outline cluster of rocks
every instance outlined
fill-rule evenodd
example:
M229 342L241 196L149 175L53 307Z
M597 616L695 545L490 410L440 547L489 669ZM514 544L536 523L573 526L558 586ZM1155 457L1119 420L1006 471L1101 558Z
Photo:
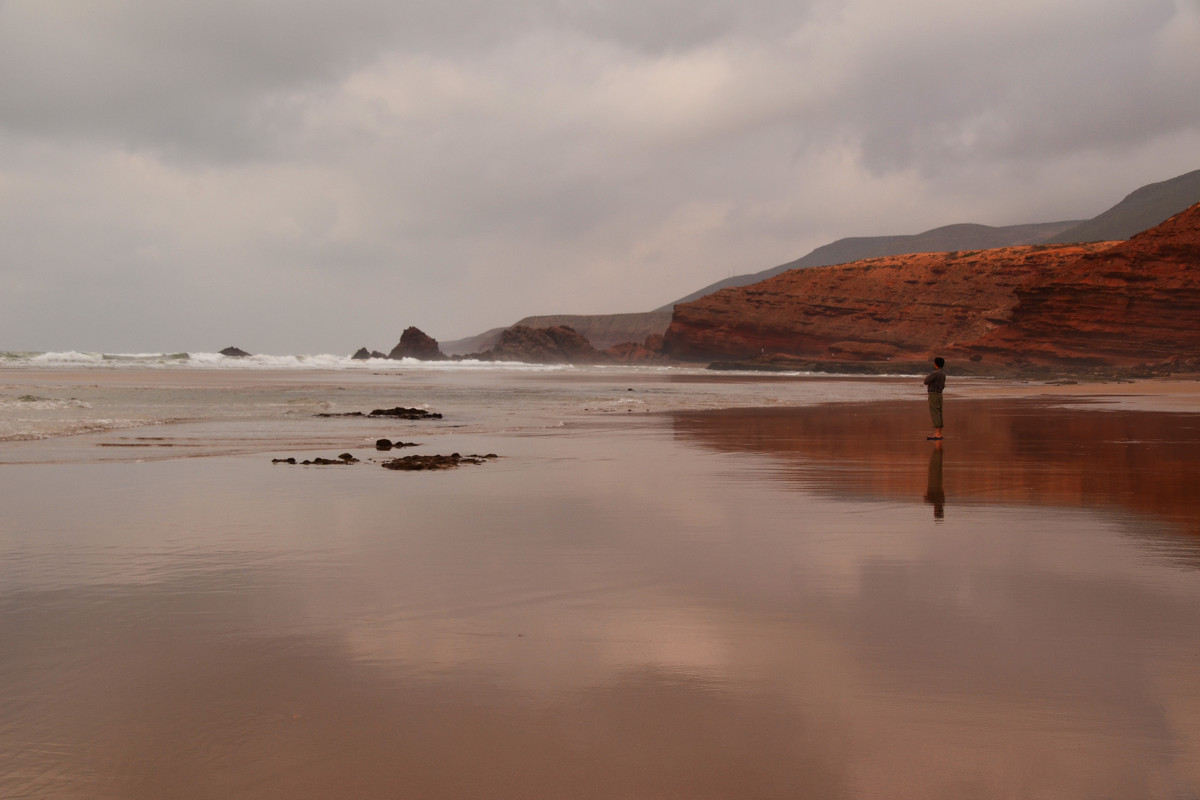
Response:
M403 331L399 342L388 354L362 347L351 356L352 359L367 360L372 358L397 360L406 358L410 358L426 361L441 361L448 360L447 356L442 352L437 341L417 328L410 326Z
M483 455L472 454L463 456L457 452L450 455L414 455L401 457L381 463L383 467L391 470L412 471L420 471L452 469L465 464L482 464L489 460L497 459L499 457L494 453Z
M441 350L437 341L415 327L405 329L398 344L386 356L379 351L362 347L350 357L360 360L376 358L461 361L466 360L547 364L568 364L641 363L665 360L663 335L651 334L642 343L624 342L602 350L596 349L587 338L569 326L559 325L537 328L517 324L502 332L493 346L485 351L447 356Z
M463 455L456 452L449 455L414 455L401 457L380 463L385 469L404 471L423 471L451 469L464 465L479 465L498 458L498 454L492 453L484 455L473 454ZM272 459L272 463L293 465L318 466L351 465L361 461L349 453L343 453L335 459L320 457L301 461L294 457ZM377 442L377 449L385 450L395 446L415 446L415 443L402 443L380 448Z
M272 459L272 463L284 463L292 465L316 465L320 466L341 465L347 465L357 463L361 460L348 453L343 453L336 459L329 459L321 457L302 461L299 461L294 457Z
M471 454L466 456L456 452L449 455L416 455L397 458L381 463L383 467L393 470L410 471L421 471L450 469L466 464L482 464L489 460L499 458L494 452L485 455ZM367 414L360 412L334 413L320 413L318 417L398 418L411 420L442 419L442 414L421 409L398 407L388 409L376 409ZM272 463L279 463L292 465L321 466L348 465L361 462L350 453L343 453L335 459L319 457L301 461L294 457L272 459ZM395 441L385 438L378 438L375 443L375 450L380 451L419 446L416 442Z
M379 438L375 444L376 450L383 451L387 451L396 448L401 448L418 446L418 443L412 442L404 442L400 441L394 442L386 438Z

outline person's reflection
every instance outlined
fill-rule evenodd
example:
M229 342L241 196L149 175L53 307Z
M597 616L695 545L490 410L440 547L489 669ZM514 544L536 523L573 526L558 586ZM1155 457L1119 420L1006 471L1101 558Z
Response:
M943 487L943 445L942 441L937 441L931 454L928 469L927 491L924 497L924 501L933 505L933 512L935 520L942 520L944 516L944 509L945 495Z

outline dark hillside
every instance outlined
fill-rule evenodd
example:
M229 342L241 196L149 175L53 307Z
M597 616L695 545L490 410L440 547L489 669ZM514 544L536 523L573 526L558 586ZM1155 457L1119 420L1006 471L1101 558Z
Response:
M1046 241L1055 243L1078 243L1127 239L1164 221L1200 201L1200 169L1162 182L1147 185L1135 190L1114 207L1092 219L1081 223Z

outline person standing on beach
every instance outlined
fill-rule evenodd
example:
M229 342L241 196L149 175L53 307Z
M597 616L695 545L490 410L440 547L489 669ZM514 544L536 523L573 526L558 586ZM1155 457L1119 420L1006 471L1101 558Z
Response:
M941 440L943 436L943 393L946 381L946 375L943 369L945 362L942 357L935 357L933 361L936 368L932 373L925 377L924 381L928 394L928 405L935 433L927 438L931 440Z

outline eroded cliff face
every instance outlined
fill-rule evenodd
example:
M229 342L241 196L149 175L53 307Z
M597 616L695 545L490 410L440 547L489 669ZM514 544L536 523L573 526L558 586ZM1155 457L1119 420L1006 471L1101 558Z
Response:
M1088 252L1111 245L1027 246L968 252L930 253L883 257L839 266L793 270L749 287L728 288L693 302L677 306L665 338L667 351L673 357L698 360L752 358L766 352L813 359L882 360L893 358L925 358L932 351L979 339L996 326L1006 324L1018 299L1015 291Z
M839 266L794 270L750 286L726 289L677 307L664 341L669 356L690 360L741 360L776 354L814 360L852 361L925 360L935 352L980 362L1013 363L1157 363L1180 355L1182 350L1200 345L1200 205L1127 242L1015 247L969 252L931 253L876 258Z
M1069 262L1016 291L1009 324L995 330L971 345L976 353L1006 355L1044 363L1161 364L1197 365L1200 354L1200 204L1131 239Z

